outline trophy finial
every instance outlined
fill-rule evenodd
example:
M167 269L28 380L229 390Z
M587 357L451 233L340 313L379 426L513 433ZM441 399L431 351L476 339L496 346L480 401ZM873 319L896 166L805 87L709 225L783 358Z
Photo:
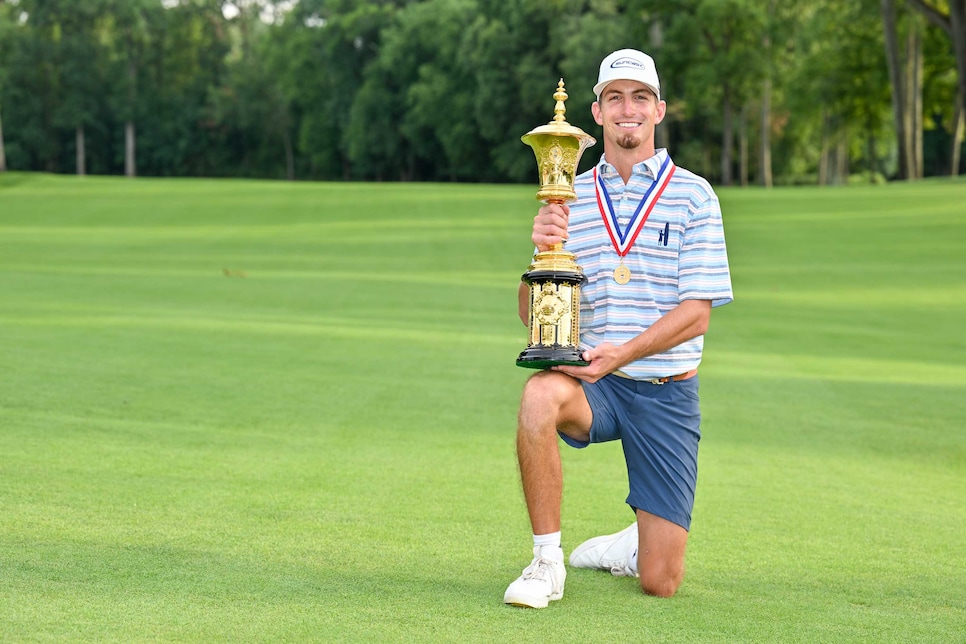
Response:
M553 94L553 98L556 100L554 121L558 123L566 123L565 116L566 108L564 104L568 97L568 95L564 88L564 81L562 77L558 83L557 91Z

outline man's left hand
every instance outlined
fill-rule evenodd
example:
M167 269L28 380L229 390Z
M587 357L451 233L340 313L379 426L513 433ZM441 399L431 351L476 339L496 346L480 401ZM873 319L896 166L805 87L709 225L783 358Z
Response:
M593 383L623 366L625 364L619 348L609 343L605 343L582 352L582 359L590 363L586 366L559 365L552 367L552 370L561 372L588 383Z

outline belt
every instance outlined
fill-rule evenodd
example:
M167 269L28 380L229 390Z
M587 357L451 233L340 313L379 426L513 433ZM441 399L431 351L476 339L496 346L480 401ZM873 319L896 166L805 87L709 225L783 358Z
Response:
M694 369L687 372L671 376L651 379L644 379L643 382L658 385L662 385L673 381L675 382L689 379L697 375L697 369Z

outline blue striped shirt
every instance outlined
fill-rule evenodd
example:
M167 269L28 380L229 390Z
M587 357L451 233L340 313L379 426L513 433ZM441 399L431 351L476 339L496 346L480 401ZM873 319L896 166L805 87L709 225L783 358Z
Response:
M580 344L583 350L606 343L619 346L636 337L662 316L686 299L710 300L715 307L730 302L733 297L720 208L717 197L707 181L679 166L623 261L631 273L630 283L623 285L615 283L613 273L620 259L611 242L597 202L592 171L583 172L574 182L577 199L570 207L568 250L574 253L588 280L581 292ZM623 232L667 156L666 149L659 149L656 155L634 166L632 175L626 186L615 168L602 157L596 168L605 185ZM684 373L699 366L703 347L703 336L698 336L662 353L653 355L626 365L619 373L636 379L647 379Z

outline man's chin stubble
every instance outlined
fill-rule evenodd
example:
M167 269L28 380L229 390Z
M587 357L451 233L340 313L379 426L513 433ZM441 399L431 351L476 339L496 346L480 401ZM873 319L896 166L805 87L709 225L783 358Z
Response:
M638 137L630 135L626 135L618 138L617 143L621 148L629 150L633 150L641 144L641 139Z

